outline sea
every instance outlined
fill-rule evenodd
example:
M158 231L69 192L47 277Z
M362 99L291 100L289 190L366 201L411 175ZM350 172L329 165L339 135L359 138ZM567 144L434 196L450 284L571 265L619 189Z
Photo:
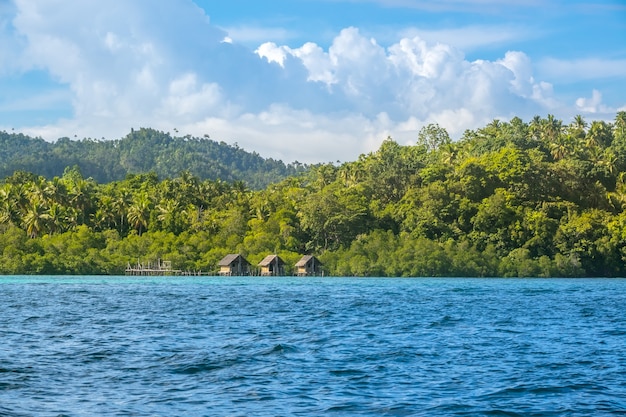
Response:
M0 416L595 416L626 415L626 279L331 278L38 276L0 276Z

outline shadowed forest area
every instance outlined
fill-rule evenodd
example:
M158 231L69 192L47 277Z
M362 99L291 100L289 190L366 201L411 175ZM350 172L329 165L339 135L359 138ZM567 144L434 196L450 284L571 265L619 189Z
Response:
M123 180L128 174L155 173L161 178L171 178L187 172L199 178L227 181L244 181L251 189L261 189L272 183L305 170L306 166L297 162L288 165L270 158L263 158L259 154L247 152L238 146L212 140L207 136L200 138L190 136L174 137L169 134L152 129L143 128L138 130L134 130L122 139L116 140L93 139L71 140L66 136L53 143L20 134L10 134L6 132L0 132L0 178L10 176L17 171L24 171L50 178L62 175L67 167L77 167L85 178L91 178L100 184Z
M388 137L378 150L343 164L289 165L203 138L177 138L149 129L136 130L120 141L71 140L64 138L54 143L0 131L3 180L0 184L0 274L120 274L138 259L168 259L177 269L215 271L218 261L227 253L241 253L254 265L269 253L277 253L291 268L303 254L315 254L324 264L329 275L366 276L594 276L624 276L626 266L626 112L618 112L613 122L586 121L579 115L567 124L551 115L526 122L516 117L507 122L496 120L479 129L466 131L461 139L453 143L445 130L436 125L424 126L413 145L403 146Z

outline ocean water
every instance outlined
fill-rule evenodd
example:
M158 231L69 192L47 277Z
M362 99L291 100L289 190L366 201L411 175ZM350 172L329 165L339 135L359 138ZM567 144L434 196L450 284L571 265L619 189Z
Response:
M113 277L0 277L0 416L466 416L594 416L626 414L626 279L472 279L224 278L202 277L169 278Z

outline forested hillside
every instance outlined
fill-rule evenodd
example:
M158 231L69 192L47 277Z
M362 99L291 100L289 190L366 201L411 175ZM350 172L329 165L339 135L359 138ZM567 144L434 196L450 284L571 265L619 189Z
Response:
M321 165L254 192L240 182L204 180L190 174L162 179L153 174L130 176L121 181L101 184L74 170L70 170L52 179L22 172L12 173L0 186L0 273L121 273L128 262L144 259L168 259L179 269L211 271L226 253L242 253L254 266L267 254L278 253L291 267L303 253L317 255L331 275L384 276L622 276L626 275L626 112L619 112L613 123L598 121L588 123L579 116L567 124L550 116L525 122L517 118L504 122L496 120L481 129L466 132L459 142L451 142L446 131L433 124L421 130L414 145L404 147L388 137L379 150L342 165Z
M49 178L62 175L66 167L77 166L86 178L90 177L100 183L123 180L127 174L140 174L154 172L161 178L172 178L178 176L184 171L203 179L230 181L243 181L253 189L261 189L273 182L279 181L307 168L297 163L286 165L281 161L262 158L259 154L247 152L237 146L230 146L223 142L219 143L208 138L184 137L173 137L168 134L151 129L139 129L118 140L96 140L92 139L72 140L66 137L51 143L39 138L33 138L20 134L10 134L6 132L0 132L0 178L6 177L17 171L26 171Z

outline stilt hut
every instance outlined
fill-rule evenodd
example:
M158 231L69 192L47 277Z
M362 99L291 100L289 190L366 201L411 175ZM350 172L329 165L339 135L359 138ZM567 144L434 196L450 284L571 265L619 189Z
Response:
M261 270L260 274L263 276L280 276L284 275L284 261L277 255L267 255L259 264Z
M305 255L295 264L296 274L298 276L319 276L323 275L322 263L315 257L310 255Z
M249 275L250 269L250 264L242 255L238 254L229 254L224 257L218 264L219 268L219 276L242 276Z

